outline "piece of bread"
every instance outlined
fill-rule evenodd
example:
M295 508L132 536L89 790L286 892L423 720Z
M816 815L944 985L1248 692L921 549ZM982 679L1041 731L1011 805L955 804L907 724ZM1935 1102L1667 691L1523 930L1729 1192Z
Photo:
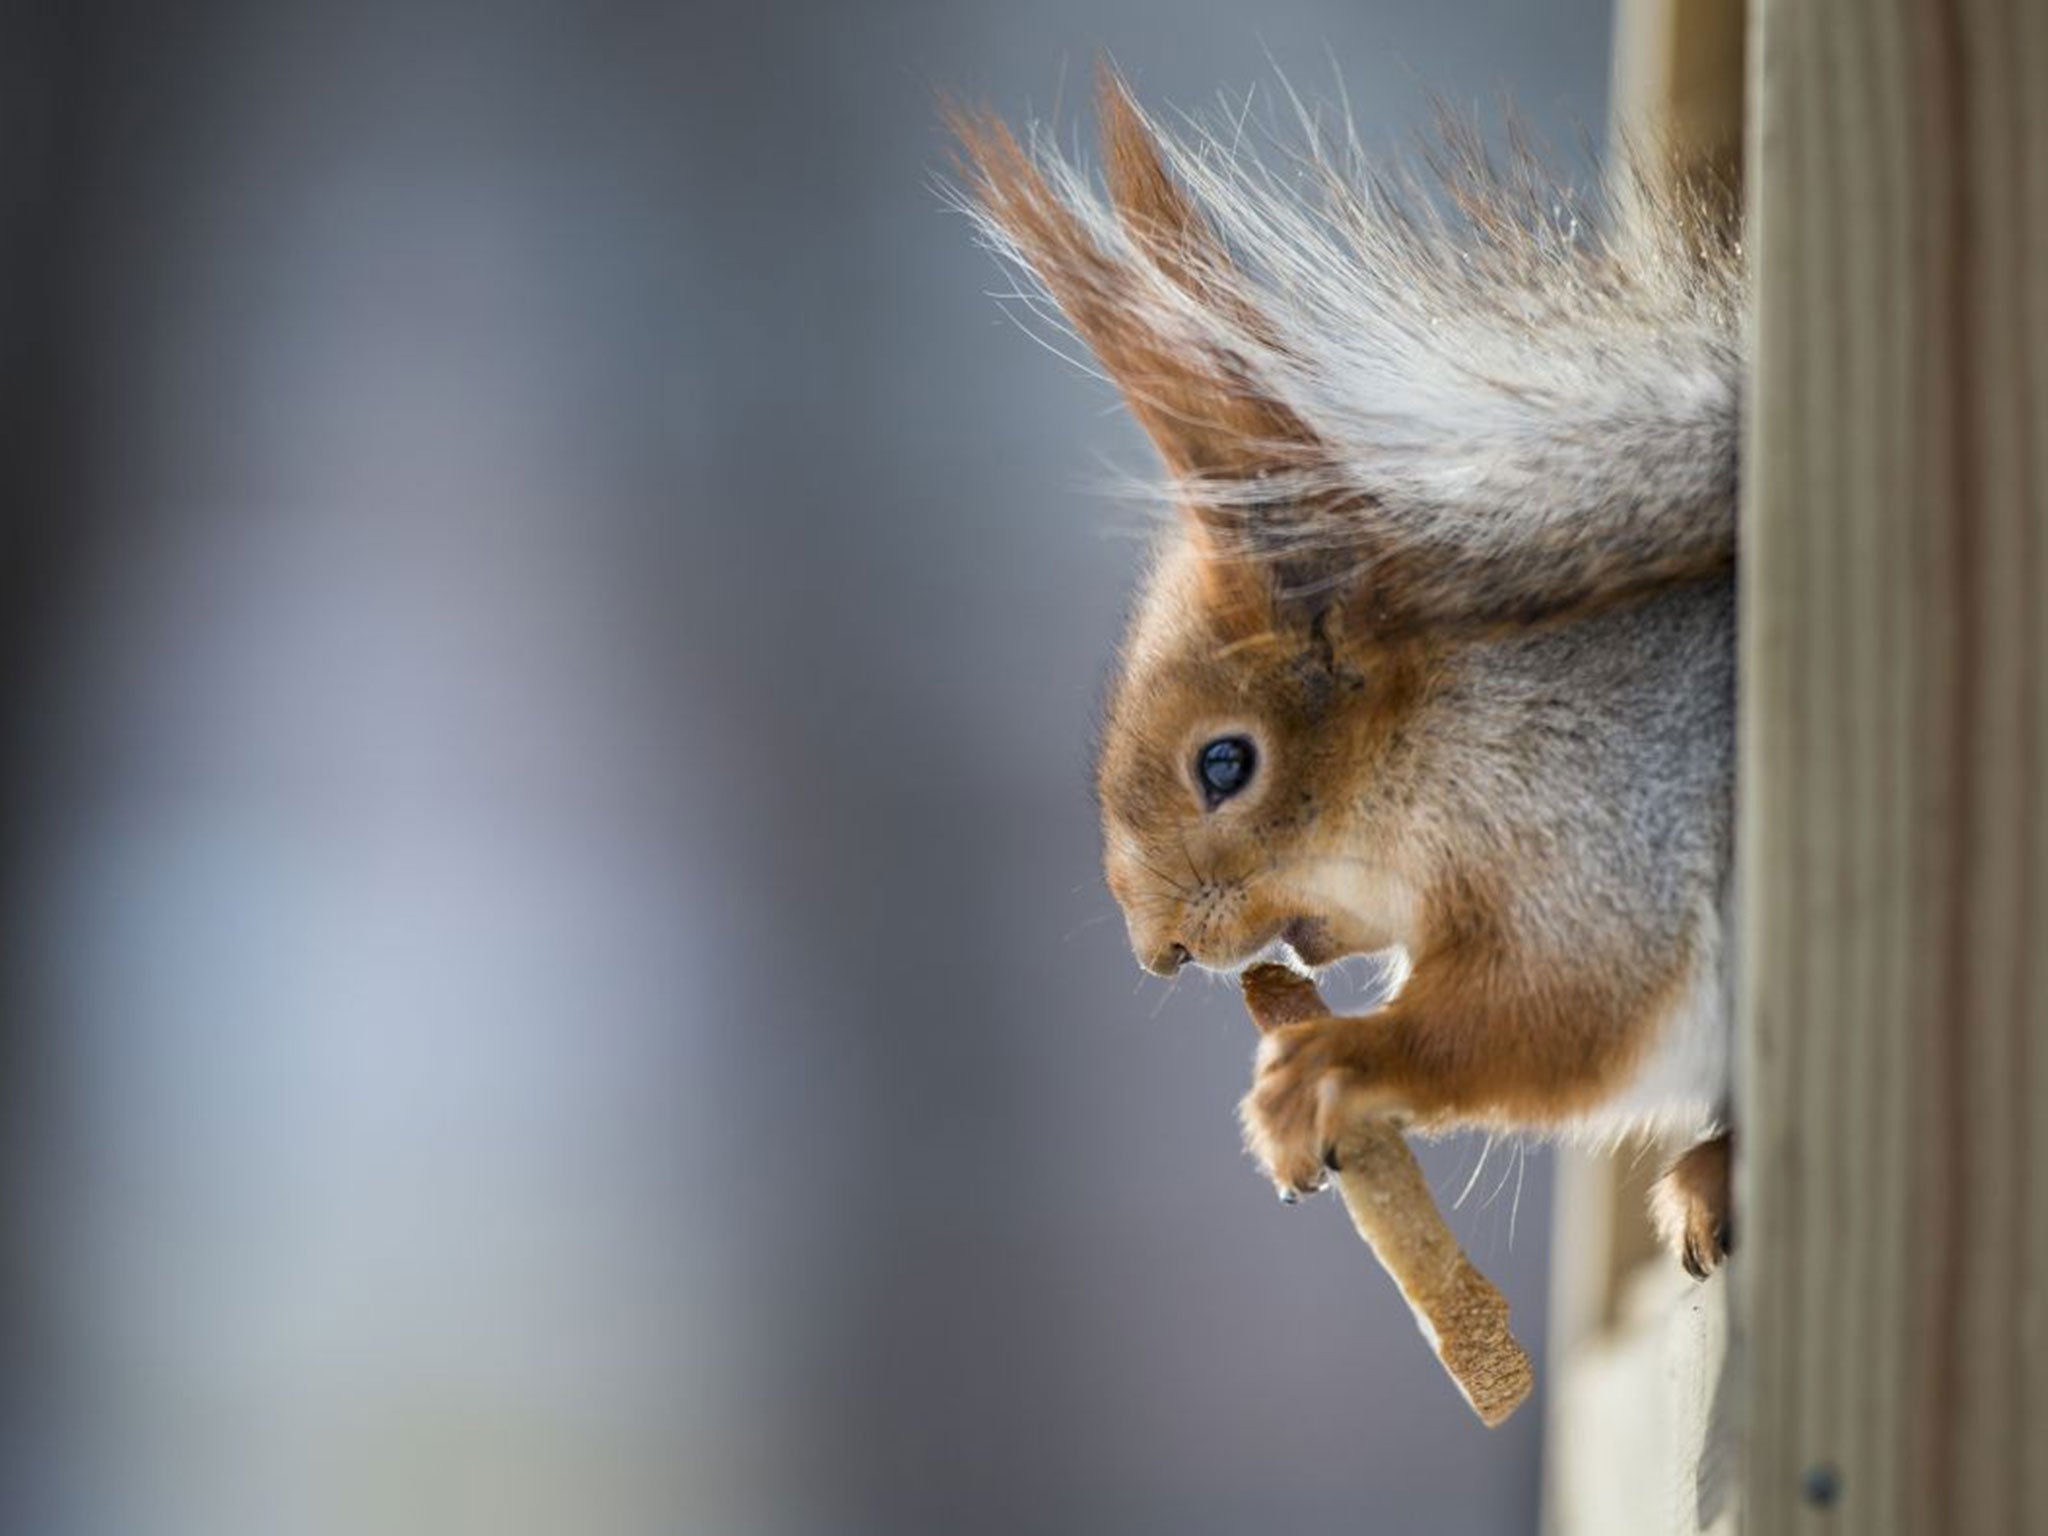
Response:
M1528 1397L1534 1382L1529 1358L1509 1330L1507 1300L1470 1262L1443 1220L1422 1170L1398 1128L1390 1121L1368 1120L1349 1126L1338 1144L1334 1182L1355 1227L1402 1292L1442 1364L1482 1422L1491 1427L1501 1423ZM1330 1012L1311 981L1284 966L1269 964L1249 968L1241 979L1247 1007L1262 1032L1325 1016Z

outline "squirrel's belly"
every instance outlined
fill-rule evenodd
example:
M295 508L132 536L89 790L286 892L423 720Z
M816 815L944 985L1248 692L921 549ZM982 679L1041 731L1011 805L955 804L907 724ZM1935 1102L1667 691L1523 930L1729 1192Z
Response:
M1696 928L1696 960L1689 978L1654 1027L1650 1048L1619 1093L1564 1126L1565 1134L1575 1140L1611 1144L1635 1135L1695 1138L1726 1124L1732 1088L1732 980L1722 914L1708 903Z

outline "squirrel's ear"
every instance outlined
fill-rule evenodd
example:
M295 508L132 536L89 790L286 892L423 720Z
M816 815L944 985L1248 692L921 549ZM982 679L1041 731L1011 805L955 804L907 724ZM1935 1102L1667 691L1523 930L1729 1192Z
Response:
M949 117L962 146L970 191L984 224L1005 251L1030 270L1109 374L1183 488L1182 506L1218 563L1244 563L1259 543L1242 487L1277 473L1296 472L1320 457L1315 439L1298 415L1259 389L1233 339L1263 344L1266 334L1225 251L1185 190L1172 178L1155 136L1122 81L1105 67L1097 84L1111 219L1092 195L1049 179L1046 169L994 115L954 110Z

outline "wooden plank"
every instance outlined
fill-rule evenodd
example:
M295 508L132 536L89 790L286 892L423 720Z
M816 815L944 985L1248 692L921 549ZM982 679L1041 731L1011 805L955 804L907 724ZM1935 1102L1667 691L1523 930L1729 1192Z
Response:
M1740 185L1743 127L1745 0L1616 0L1610 116L1617 139L1658 148L1655 166L1682 180L1734 188Z
M2048 1527L2048 1143L2029 1123L2048 1083L2048 818L2042 804L2048 757L2048 286L2048 23L2028 0L1760 0L1754 51L1751 234L1757 277L1757 354L1745 464L1742 803L1743 1250L1736 1273L1749 1353L1747 1521L1757 1536L1796 1531L2004 1536Z

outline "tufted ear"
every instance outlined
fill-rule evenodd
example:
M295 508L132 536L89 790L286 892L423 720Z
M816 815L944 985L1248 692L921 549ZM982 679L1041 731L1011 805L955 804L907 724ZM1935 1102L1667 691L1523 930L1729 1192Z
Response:
M1314 434L1286 404L1261 389L1243 354L1250 345L1271 345L1243 283L1217 237L1169 171L1156 137L1121 80L1105 67L1098 77L1098 103L1111 217L1091 216L1100 205L1049 178L1046 167L992 114L955 111L951 116L979 217L1002 251L1031 272L1113 380L1182 488L1181 505L1212 567L1218 597L1270 611L1274 572L1261 568L1266 521L1279 509L1262 502L1255 488L1276 477L1298 476L1324 457Z
M1027 272L1101 362L1171 469L1209 592L1253 624L1293 633L1334 618L1348 642L1474 635L1567 619L1682 582L1725 578L1734 562L1747 284L1739 246L1713 235L1702 208L1638 187L1614 219L1579 219L1580 196L1523 159L1497 172L1464 136L1452 136L1422 179L1374 174L1314 133L1283 177L1214 138L1157 131L1112 73L1099 88L1105 175L1100 185L1047 144L1021 143L991 115L956 113L970 207L990 245Z

